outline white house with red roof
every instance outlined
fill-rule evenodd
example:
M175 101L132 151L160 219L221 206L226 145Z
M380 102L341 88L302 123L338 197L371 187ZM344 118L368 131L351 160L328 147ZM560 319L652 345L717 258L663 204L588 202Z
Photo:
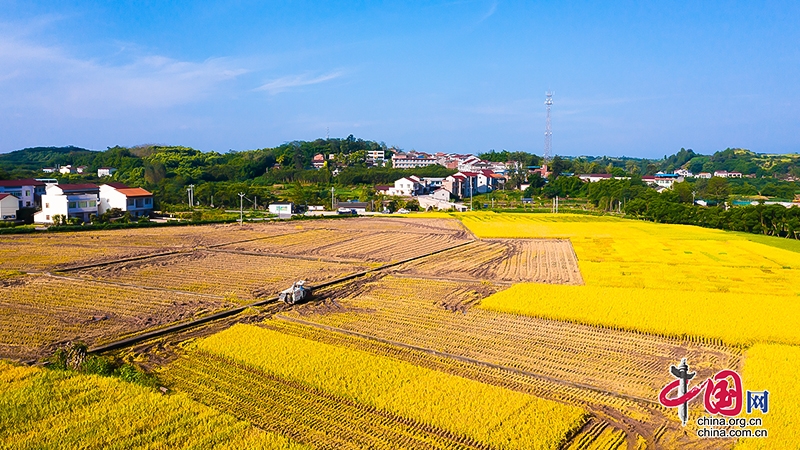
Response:
M4 193L0 195L0 220L6 221L7 220L16 220L17 218L19 200L14 195Z
M152 215L154 204L152 193L142 188L131 188L121 183L114 182L101 185L99 189L99 200L98 213L102 214L113 208L118 208L124 212L128 212L134 218Z
M388 189L387 193L388 195L403 196L411 196L419 194L423 188L420 177L412 176L402 178L395 181L394 186Z
M464 198L479 193L478 186L478 172L457 172L459 173L446 177L441 186L458 198Z
M321 169L325 164L325 159L323 154L319 153L319 154L314 155L312 159L312 166L317 169Z
M62 215L68 218L77 218L84 222L89 222L91 215L96 215L98 210L98 201L99 187L93 184L52 184L46 186L46 194L41 196L42 210L34 215L34 222L39 223L53 223L53 217L56 215Z

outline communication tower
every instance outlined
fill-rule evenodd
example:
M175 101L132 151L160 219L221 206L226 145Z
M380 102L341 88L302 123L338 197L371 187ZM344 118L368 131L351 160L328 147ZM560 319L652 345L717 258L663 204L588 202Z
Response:
M545 102L546 110L546 124L545 135L544 150L542 166L545 167L550 157L551 153L552 136L551 121L551 107L553 103L552 98L555 93L548 90L546 93L546 98Z

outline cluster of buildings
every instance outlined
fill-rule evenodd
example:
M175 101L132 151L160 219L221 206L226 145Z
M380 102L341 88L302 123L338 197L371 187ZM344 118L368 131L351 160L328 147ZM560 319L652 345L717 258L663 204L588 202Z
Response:
M0 217L4 220L20 220L20 210L36 211L33 215L34 223L53 224L55 216L60 215L68 219L77 219L85 223L90 221L92 215L100 215L113 208L129 213L132 219L151 215L154 205L153 194L143 188L131 188L121 183L108 183L100 185L90 184L59 184L55 179L28 179L24 180L0 180Z
M389 196L416 197L422 208L433 207L437 209L463 209L464 205L455 202L474 195L487 193L497 189L503 187L506 180L505 174L495 172L489 169L481 169L477 171L460 171L447 177L424 177L410 176L396 180L393 185L383 185L375 186L376 193Z
M685 180L685 176L675 173L658 173L651 176L642 176L642 181L654 187L660 191L667 189L671 189L675 183L679 183ZM630 177L624 176L622 177L609 174L579 174L578 177L585 182L596 182L608 179L630 179Z
M679 169L674 171L675 174L688 178L696 178L709 179L713 177L726 178L742 178L745 176L739 172L717 171L712 173L708 172L703 172L695 174L685 169ZM747 175L747 177L754 178L756 175Z
M64 165L66 166L46 167L41 169L43 173L77 174L87 174L89 169L87 166L80 166ZM117 169L109 167L102 167L97 169L97 177L101 178L104 177L109 177L113 175Z

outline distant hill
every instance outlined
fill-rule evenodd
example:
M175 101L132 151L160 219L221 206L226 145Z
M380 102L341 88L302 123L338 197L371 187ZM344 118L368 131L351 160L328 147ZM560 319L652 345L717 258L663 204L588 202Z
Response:
M85 162L91 161L99 152L93 151L78 147L70 146L65 147L39 147L27 148L0 155L0 165L5 166L7 170L10 165L19 165L19 167L29 170L38 170L44 167L48 166L72 164L85 164Z

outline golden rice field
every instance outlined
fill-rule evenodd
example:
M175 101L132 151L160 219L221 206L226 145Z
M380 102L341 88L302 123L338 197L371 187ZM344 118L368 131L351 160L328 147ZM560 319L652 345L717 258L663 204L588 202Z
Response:
M759 411L754 411L754 416L762 418L769 433L768 439L753 439L741 440L737 448L748 449L797 448L800 441L800 431L797 427L800 423L800 408L797 401L800 396L800 385L796 380L798 365L800 358L800 347L795 346L768 344L756 344L747 351L746 362L742 375L745 389L757 391L766 390L770 391L769 413L763 414Z
M307 304L250 308L248 314L145 343L118 355L153 369L169 394L111 378L0 363L0 448L94 448L545 449L800 448L800 395L793 376L800 353L800 242L686 226L656 224L603 216L477 213L338 220L0 236L0 358L40 362L58 346L73 340L97 345L273 296L298 278L316 284L370 269L368 274L316 290ZM672 379L668 367L686 357L700 380L728 367L742 373L745 389L771 391L770 413L762 415L769 439L698 439L694 420L704 414L701 400L690 404L690 423L682 428L675 411L658 405L658 390ZM418 256L425 257L386 268L382 266Z
M657 224L606 217L565 215L471 214L461 219L477 236L489 238L569 238L573 244L585 286L542 286L521 284L481 303L485 307L510 312L640 330L658 334L703 336L742 346L756 342L800 343L794 324L800 323L800 253L752 241L739 234L690 226Z
M800 445L800 405L796 400L794 373L800 342L800 244L789 240L680 225L666 225L604 217L565 215L466 214L460 218L477 236L487 238L569 238L573 243L586 286L565 286L534 284L520 284L482 300L481 307L490 310L674 336L701 336L740 346L751 346L744 357L743 376L745 385L757 389L770 389L788 396L776 401L782 412L769 415L770 439L740 439L738 445L744 448L792 448Z
M585 413L580 409L416 366L400 361L360 351L313 341L250 325L238 325L200 341L196 347L202 351L222 356L266 371L272 374L329 392L363 404L483 442L495 448L512 449L545 449L555 447L583 423Z
M719 370L738 363L738 353L721 346L634 334L576 324L501 313L480 308L468 308L470 302L492 291L492 287L484 284L387 276L367 282L357 290L349 292L332 291L329 295L336 304L323 300L278 314L278 318L284 317L361 334L443 354L517 370L525 374L561 380L633 398L647 398L669 380L669 373L663 370L664 365L685 356L694 361L701 375L710 376L713 369ZM625 362L625 377L620 377L617 372L597 369L612 366L621 361Z
M19 449L64 448L104 449L161 448L191 448L300 450L306 447L293 442L278 434L265 432L231 416L191 400L187 395L179 393L166 396L144 387L110 378L11 365L0 360L0 448Z

